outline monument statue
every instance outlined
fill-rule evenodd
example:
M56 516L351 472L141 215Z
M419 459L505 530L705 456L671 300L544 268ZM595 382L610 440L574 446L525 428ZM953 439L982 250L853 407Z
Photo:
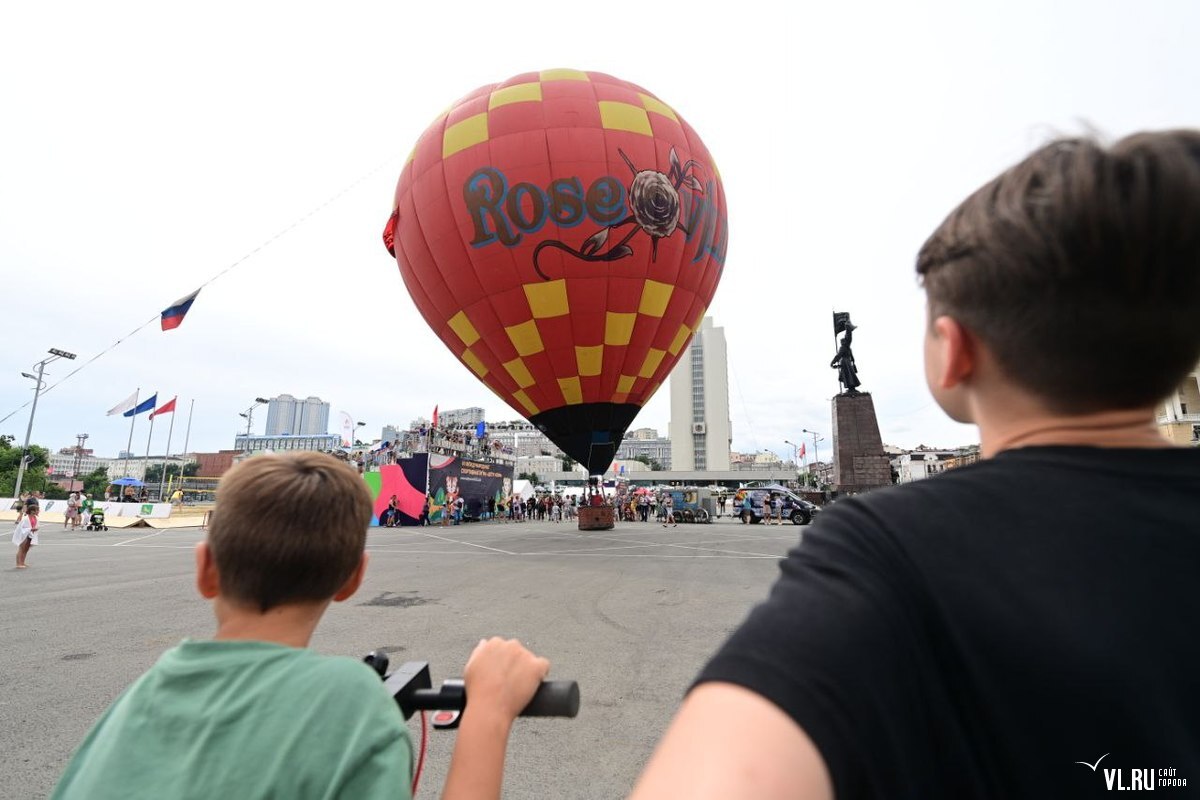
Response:
M843 388L843 394L850 395L858 395L857 388L861 383L858 377L856 366L851 348L853 331L857 328L850 322L848 313L835 314L835 337L838 332L845 332L837 352L829 367L839 370L839 381Z
M833 398L834 487L839 493L854 494L890 484L892 480L889 459L884 450L871 394L859 390L860 382L851 346L855 325L851 324L849 312L834 312L833 319L835 341L838 334L844 334L830 366L838 370L839 380L843 390Z

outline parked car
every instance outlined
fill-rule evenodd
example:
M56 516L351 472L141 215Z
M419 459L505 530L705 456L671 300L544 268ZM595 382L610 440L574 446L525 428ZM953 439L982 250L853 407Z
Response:
M820 510L818 506L801 498L784 486L741 488L734 497L734 512L746 522L757 525L765 517L764 502L768 502L777 496L782 498L781 516L796 525L808 525ZM751 497L751 506L748 510L744 508L744 499L747 493ZM769 514L774 517L773 505Z

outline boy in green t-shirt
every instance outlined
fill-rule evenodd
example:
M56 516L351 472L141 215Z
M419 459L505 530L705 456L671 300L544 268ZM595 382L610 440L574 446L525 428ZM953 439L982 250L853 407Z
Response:
M301 453L287 456L259 456L233 468L222 482L207 539L196 547L197 589L212 602L219 627L212 641L185 641L167 652L107 709L75 753L54 793L53 798L254 798L411 797L412 744L401 713L374 670L354 658L319 656L306 648L329 602L347 600L359 587L366 566L365 539L372 512L369 493L359 475L329 455ZM498 797L510 725L548 672L549 664L512 640L493 639L479 643L464 670L471 711L463 716L443 795L452 798Z

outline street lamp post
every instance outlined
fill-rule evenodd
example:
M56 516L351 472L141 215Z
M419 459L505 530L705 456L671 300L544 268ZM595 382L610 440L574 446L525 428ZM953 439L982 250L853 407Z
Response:
M61 358L72 360L76 358L75 354L52 348L48 352L52 355L34 365L37 369L37 376L27 373L22 373L22 376L30 378L36 381L34 398L18 470L14 491L14 496L19 497L25 470L28 462L32 460L28 454L34 417L42 388L45 365Z
M820 464L819 453L819 441L824 441L824 437L819 435L818 432L812 431L808 429L802 429L802 432L812 436L814 444L814 464ZM819 476L814 482L819 489Z
M800 472L799 465L798 446L794 443L788 440L784 440L784 443L791 446L793 449L793 463L796 468L797 474L798 476Z
M249 452L250 448L249 436L251 435L252 421L253 413L257 406L263 404L267 404L271 401L261 397L256 397L255 403L244 412L238 415L247 420L246 433L246 451Z

